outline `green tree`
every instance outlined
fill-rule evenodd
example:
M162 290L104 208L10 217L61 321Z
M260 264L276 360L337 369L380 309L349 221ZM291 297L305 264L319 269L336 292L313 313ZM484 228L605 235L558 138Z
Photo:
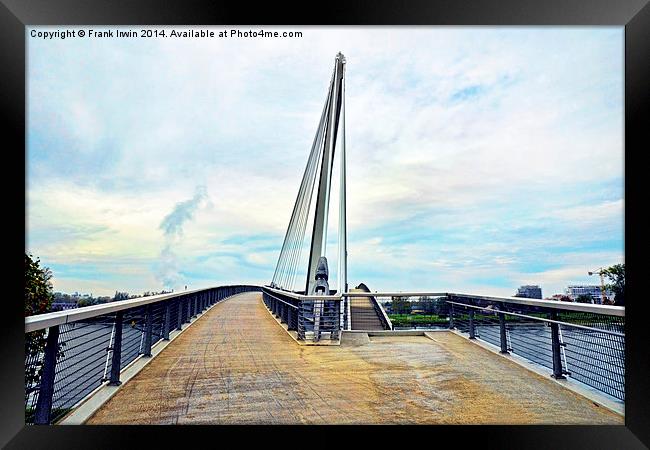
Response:
M593 303L593 299L591 295L583 294L577 297L575 301L578 303Z
M126 292L122 292L116 291L114 297L113 296L113 301L117 301L129 299L130 297L128 293Z
M77 306L79 307L83 307L90 306L98 303L97 302L95 299L91 298L82 298L77 301Z
M625 264L616 264L603 270L602 274L611 282L605 286L607 290L609 290L613 292L615 296L614 300L614 304L618 306L624 306L625 288Z
M435 313L436 311L436 305L435 300L429 297L423 296L425 297L420 297L418 301L418 307L426 314L430 315Z
M392 310L393 314L409 314L411 311L411 306L408 300L408 297L398 296L393 296L392 299Z
M34 260L32 255L25 253L25 296L24 313L25 317L49 312L53 298L51 279L53 273L47 268L41 268L39 259ZM35 386L39 383L42 372L42 358L40 357L45 347L45 329L25 334L25 355L27 364L25 364L25 401Z
M41 268L39 259L34 260L32 256L25 253L25 304L24 313L25 317L33 315L40 314L50 311L51 305L53 298L52 285L51 283L52 273L49 268Z

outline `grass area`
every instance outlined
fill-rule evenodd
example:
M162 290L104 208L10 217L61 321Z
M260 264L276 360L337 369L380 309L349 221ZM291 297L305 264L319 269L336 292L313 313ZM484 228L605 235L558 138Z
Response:
M448 318L435 315L413 314L391 314L389 317L394 326L400 327L405 326L413 326L444 325L448 325Z
M448 325L448 316L442 316L434 314L389 314L388 316L395 327L406 327ZM589 325L593 323L594 319L581 313L567 312L558 312L557 320L570 323ZM484 314L477 311L474 316L475 322L493 322L498 323L498 314ZM532 320L516 316L510 315L506 313L505 318L506 322L529 322ZM454 314L454 320L461 321L469 321L469 314L465 313L460 313L456 311ZM529 312L525 315L544 319L548 319L549 315L545 312ZM606 321L612 319L610 318L605 318Z

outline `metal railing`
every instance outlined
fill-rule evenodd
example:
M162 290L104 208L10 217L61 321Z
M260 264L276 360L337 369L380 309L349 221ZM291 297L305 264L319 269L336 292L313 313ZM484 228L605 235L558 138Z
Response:
M30 424L48 424L57 422L95 391L106 384L119 385L121 372L138 358L151 356L152 346L162 340L168 340L172 330L180 330L202 311L222 300L238 293L262 290L256 286L224 286L145 297L44 314L25 318L26 345L25 370L25 423ZM39 341L45 345L36 345Z
M341 304L341 295L303 295L266 286L262 289L264 302L269 309L282 323L286 323L289 331L296 331L298 340L317 342L323 339L338 340L340 336L340 332L346 320L346 311ZM342 321L341 314L343 309L344 315Z
M561 302L529 301L525 302L497 299L470 297L455 295L448 302L451 306L450 327L468 335L471 340L477 338L501 348L501 353L512 353L551 370L554 378L562 379L567 376L624 402L625 396L625 321L623 308L598 305L577 304Z

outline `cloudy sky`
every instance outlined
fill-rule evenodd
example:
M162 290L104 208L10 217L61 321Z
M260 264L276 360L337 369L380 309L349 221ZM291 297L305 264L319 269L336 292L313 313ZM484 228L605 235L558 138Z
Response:
M109 294L122 289L133 293L187 285L193 288L230 283L266 283L270 282L325 98L337 51L346 55L349 283L365 282L372 290L427 290L512 295L520 284L540 284L545 296L562 291L568 283L598 283L587 271L624 261L623 210L623 27L458 27L282 28L277 31L303 31L303 38L154 39L37 39L28 36L27 242L25 247L53 270L55 291ZM336 272L336 201L330 218L330 267Z

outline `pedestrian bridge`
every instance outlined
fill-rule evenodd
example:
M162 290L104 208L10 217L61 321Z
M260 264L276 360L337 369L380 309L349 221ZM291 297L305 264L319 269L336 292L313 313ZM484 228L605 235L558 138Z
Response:
M25 421L30 424L155 424L329 423L378 424L382 423L623 424L625 343L623 307L441 292L375 293L362 283L355 289L349 289L347 277L345 94L345 57L337 54L328 93L272 279L267 286L221 286L125 300L25 318ZM336 288L330 279L327 256L329 202L335 156L339 158L339 180ZM398 309L417 301L421 314L402 314ZM405 321L416 331L397 330ZM308 258L303 261L303 250L309 248Z
M258 291L233 296L215 304L178 335L138 373L120 387L103 386L116 393L93 413L93 399L88 400L76 410L86 408L84 420L86 424L462 424L623 424L623 417L565 388L547 376L540 375L453 332L434 331L418 336L404 336L397 333L370 337L368 342L343 336L339 345L313 346L297 342L269 311ZM72 423L80 418L73 413L61 423Z

